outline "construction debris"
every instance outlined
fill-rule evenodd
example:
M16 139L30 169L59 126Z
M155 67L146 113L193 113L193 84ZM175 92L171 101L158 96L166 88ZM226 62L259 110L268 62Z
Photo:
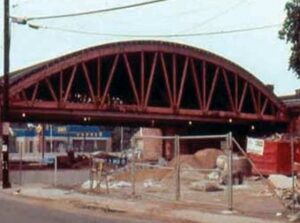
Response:
M111 181L113 182L109 182L108 185L109 189L117 189L127 187L131 187L131 183L126 181ZM92 181L88 180L82 184L81 187L83 189L91 189L91 185L92 185L92 189L96 189L98 186L98 182L96 180ZM106 184L104 182L99 185L99 187L104 189L106 188Z
M162 186L158 183L160 182L158 182L153 179L148 179L144 181L143 186L146 188L150 187L159 186L157 187Z
M198 191L207 192L212 192L221 191L223 190L220 186L219 187L217 183L208 182L200 181L195 181L197 182L192 182L190 185L190 189Z
M270 175L268 179L269 179L272 184L273 184L276 189L288 189L292 188L292 179L293 178L282 175L277 175L273 174L275 175Z
M213 171L207 175L207 178L210 180L219 180L220 176L220 171L217 170L219 169L217 169Z

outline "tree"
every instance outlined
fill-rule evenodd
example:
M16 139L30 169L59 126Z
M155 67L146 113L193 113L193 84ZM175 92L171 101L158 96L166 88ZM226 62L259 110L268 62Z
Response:
M300 78L300 0L290 0L285 4L286 17L284 21L282 29L279 32L279 38L285 40L286 40L286 42L291 44L291 54L289 60L289 69L292 69L295 73L298 78Z

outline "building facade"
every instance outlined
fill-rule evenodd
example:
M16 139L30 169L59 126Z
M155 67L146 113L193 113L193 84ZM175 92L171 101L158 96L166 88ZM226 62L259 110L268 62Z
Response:
M96 126L66 125L45 125L44 128L40 125L36 126L32 126L25 128L12 128L13 136L13 143L14 147L11 152L27 154L50 153L64 153L71 150L75 152L83 152L106 151L111 151L111 131L108 131Z

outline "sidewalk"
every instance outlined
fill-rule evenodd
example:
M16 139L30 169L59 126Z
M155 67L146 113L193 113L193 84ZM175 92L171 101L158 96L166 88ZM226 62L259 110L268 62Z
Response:
M205 223L222 223L226 222L235 223L269 223L271 222L276 223L287 222L287 218L282 216L280 217L268 218L259 218L242 215L235 212L231 213L225 210L215 209L212 210L202 206L189 205L183 202L168 202L146 201L138 198L134 199L130 198L115 198L105 194L101 195L84 194L74 191L53 188L42 185L35 185L28 186L17 189L0 190L1 193L24 197L32 199L39 199L62 203L78 208L93 210L101 210L107 213L111 213L128 214L138 216L155 216L155 218L167 219L167 222L182 221Z

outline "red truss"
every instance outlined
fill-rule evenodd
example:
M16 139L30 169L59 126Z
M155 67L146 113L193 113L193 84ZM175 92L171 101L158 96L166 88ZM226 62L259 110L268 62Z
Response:
M22 120L22 114L37 120L62 121L73 121L87 119L104 122L135 122L146 123L155 120L193 121L226 122L230 119L241 121L260 121L283 122L287 121L286 109L279 99L251 74L237 65L221 57L200 49L172 43L148 41L137 41L109 44L87 49L74 53L11 74L10 99L10 119L15 120Z

